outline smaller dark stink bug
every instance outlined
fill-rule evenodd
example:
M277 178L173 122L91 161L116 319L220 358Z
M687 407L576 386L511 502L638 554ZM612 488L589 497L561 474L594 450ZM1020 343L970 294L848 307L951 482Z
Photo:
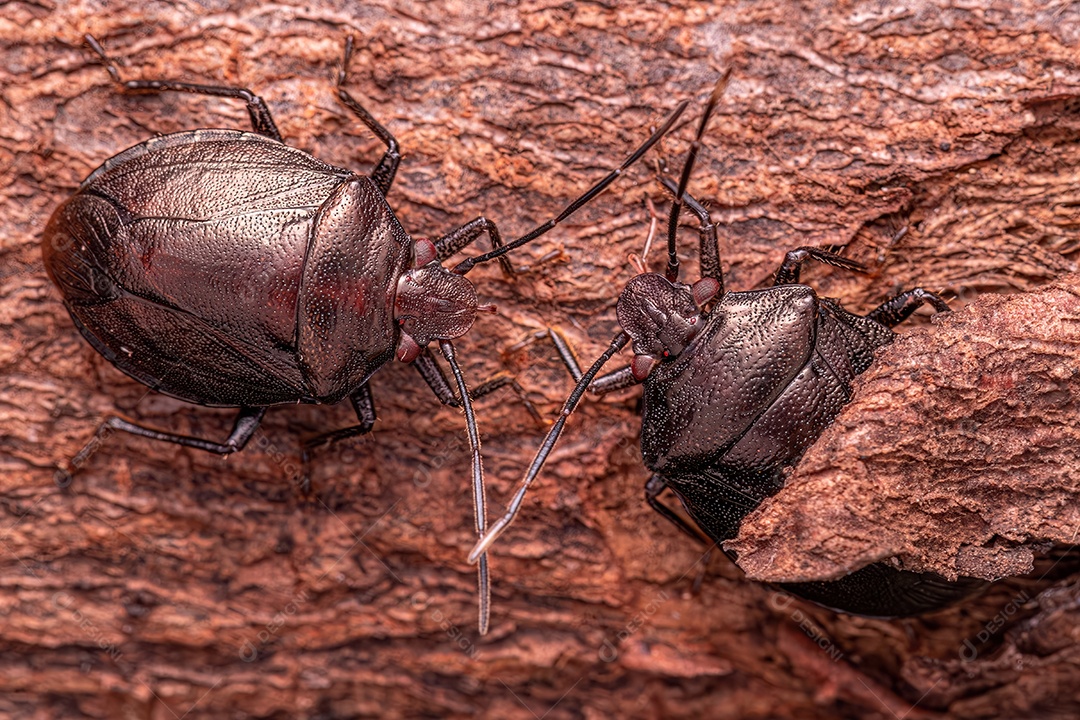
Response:
M543 235L605 189L672 127L685 103L619 167L566 207L561 214L505 246L493 222L481 216L435 241L411 239L385 201L401 159L397 140L344 89L353 43L348 37L337 83L338 98L388 147L369 177L327 164L284 143L263 100L246 89L152 80L123 81L100 44L86 36L116 84L129 93L175 91L245 100L254 132L214 129L174 133L143 142L104 162L53 214L42 237L43 262L76 326L93 347L121 371L159 392L199 405L240 408L231 433L222 443L145 428L116 416L106 419L95 438L108 428L221 454L239 451L250 440L269 406L300 403L331 404L349 398L360 423L316 437L305 448L367 433L377 419L368 379L392 358L413 364L441 402L464 409L471 448L476 527L481 537L486 527L481 456L471 397L455 359L451 340L467 333L482 306L465 274L478 264L497 259L511 272L505 253ZM486 233L495 249L446 269L440 264ZM489 582L485 557L479 567L481 634L488 628ZM457 396L427 345L436 340L457 381ZM93 439L70 462L77 469L96 445Z
M665 488L673 491L697 526L717 545L736 536L741 520L765 499L783 488L785 476L851 398L851 380L870 366L874 351L894 340L891 329L926 302L941 313L949 310L942 298L919 287L892 298L865 316L857 316L798 282L801 263L808 258L849 270L862 270L861 264L810 246L788 251L771 288L741 292L724 292L715 226L703 206L685 193L705 129L727 81L725 74L711 95L677 184L663 181L675 195L668 225L668 261L664 276L643 271L628 282L617 303L617 316L622 329L588 371L582 374L565 343L550 334L577 383L503 516L470 553L474 563L511 522L586 388L598 393L643 384L641 447L644 463L653 473L644 490L649 505L693 538L699 535L680 515L658 500ZM783 584L786 590L831 608L875 617L918 614L941 607L985 584L967 577L951 583L937 574L906 571L878 562L834 581ZM698 217L702 278L692 286L679 283L676 232L683 203ZM596 379L602 366L629 342L635 355L628 366Z

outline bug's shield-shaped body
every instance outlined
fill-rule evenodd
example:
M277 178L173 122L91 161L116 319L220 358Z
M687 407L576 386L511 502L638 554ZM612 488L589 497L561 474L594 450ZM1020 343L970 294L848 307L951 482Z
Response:
M220 406L263 406L301 401L335 403L354 390L393 355L397 331L391 311L398 279L410 262L413 244L370 179L322 162L304 152L257 134L227 130L199 130L169 135L142 143L112 158L91 174L50 220L43 245L46 270L63 292L66 306L86 340L121 370L157 390L198 404Z
M671 362L657 364L644 382L642 448L645 464L664 479L699 527L718 543L736 536L741 520L765 499L783 488L785 471L792 468L851 398L853 378L870 367L875 350L891 342L895 335L890 329L872 319L851 314L830 299L818 297L809 286L794 284L747 292L725 293L692 343ZM963 578L952 583L937 575L900 570L878 562L834 581L794 583L780 585L796 594L831 607L867 615L908 615L935 609L982 586L981 582Z
M787 285L756 291L724 294L693 344L672 361L658 364L644 382L642 448L645 465L663 476L682 500L695 521L717 541L733 538L744 515L783 485L783 469L794 466L806 448L814 442L851 396L851 380L871 364L874 350L892 341L893 332L874 321L850 314L804 285Z

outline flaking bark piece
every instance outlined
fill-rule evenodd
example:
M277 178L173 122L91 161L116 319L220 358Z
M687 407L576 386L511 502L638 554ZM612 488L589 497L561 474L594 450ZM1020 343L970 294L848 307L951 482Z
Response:
M990 580L1029 572L1040 542L1074 543L1080 521L1080 275L1072 274L1030 293L984 296L969 306L903 338L879 353L877 362L855 383L854 400L804 457L782 491L765 502L743 522L739 536L725 546L738 553L740 565L753 580L802 581L835 578L871 562L894 556L907 569L936 571L952 579L962 574Z

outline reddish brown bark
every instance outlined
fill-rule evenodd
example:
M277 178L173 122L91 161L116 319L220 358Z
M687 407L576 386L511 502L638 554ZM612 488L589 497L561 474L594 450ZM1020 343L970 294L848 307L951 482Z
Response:
M1068 550L1076 509L1076 433L1075 272L1080 249L1078 9L1065 3L778 3L673 5L334 3L316 0L297 7L251 3L109 7L10 1L0 12L0 370L0 509L0 714L12 717L533 717L1075 717L1078 556ZM843 617L777 595L716 555L703 570L700 550L645 507L633 392L583 405L517 522L494 550L494 630L476 637L474 571L463 560L473 536L463 422L401 365L384 368L373 385L380 418L371 437L317 453L311 468L319 498L307 501L295 490L300 439L351 422L348 407L275 409L249 448L228 460L128 437L110 436L66 490L54 485L53 470L87 440L102 415L117 411L152 426L219 438L230 416L152 394L111 367L80 338L43 273L37 242L51 211L100 161L151 135L204 125L244 127L244 109L228 102L188 97L120 97L79 39L88 30L105 41L128 75L247 85L266 98L288 142L337 164L365 170L382 149L334 100L332 81L346 33L359 36L351 88L398 137L407 156L388 200L412 234L433 237L483 213L512 237L547 219L615 163L680 99L702 101L721 68L735 68L691 189L714 209L728 286L740 290L765 283L787 249L800 244L837 245L874 269L865 277L814 267L804 279L860 312L915 284L956 296L954 317L913 329L859 385L856 400L808 457L791 487L761 510L739 545L757 574L810 563L825 575L846 563L897 554L908 565L995 575L1034 566L1034 573L1002 582L966 605L924 619L888 621ZM563 247L562 258L509 282L493 267L469 275L501 314L483 317L459 347L471 383L504 369L513 373L550 418L571 385L546 346L504 351L540 327L561 326L585 360L597 356L615 330L613 305L648 226L642 198L667 203L646 161L605 196L517 258L524 263ZM478 403L493 511L501 510L543 433L510 394ZM657 154L678 167L690 132L684 126ZM685 229L685 270L695 276L694 230ZM1038 453L1009 444L1022 431L1041 438ZM986 472L968 473L977 451Z

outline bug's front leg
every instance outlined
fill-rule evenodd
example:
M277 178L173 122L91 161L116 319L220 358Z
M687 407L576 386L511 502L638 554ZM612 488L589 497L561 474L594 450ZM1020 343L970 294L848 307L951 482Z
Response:
M503 247L501 235L495 223L485 217L481 216L451 231L434 242L436 249L436 257L440 262L447 259L477 240L486 231L494 250ZM506 254L497 258L504 273L509 277L515 274L512 264Z
M541 340L548 339L555 348L561 361L574 381L579 382L582 376L582 371L574 353L566 339L559 330L552 328L547 328L532 334L509 348L509 351L515 351ZM603 395L639 384L643 381L635 377L630 366L626 365L597 377L588 387L588 391L595 395Z
M701 277L710 277L716 280L719 285L718 295L723 293L723 277L718 247L717 226L712 220L708 210L704 205L684 191L681 199L698 220L700 271ZM661 183L673 194L677 192L677 186L670 178L660 177Z
M774 286L798 283L802 264L808 259L812 259L822 263L857 272L866 272L866 267L859 263L832 252L809 246L803 246L787 252L783 261L775 276Z
M461 407L461 400L455 393L447 377L429 349L425 349L412 364L442 404L453 407ZM536 422L541 425L545 424L543 417L532 402L528 398L524 389L511 374L500 372L479 385L470 389L469 395L471 400L476 400L507 386L519 399Z

